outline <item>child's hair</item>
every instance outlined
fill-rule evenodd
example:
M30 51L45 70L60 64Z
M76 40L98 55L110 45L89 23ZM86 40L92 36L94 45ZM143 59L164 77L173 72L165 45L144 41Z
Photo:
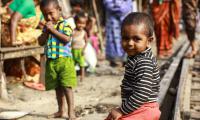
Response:
M83 11L79 11L81 12L78 12L74 18L75 22L76 23L79 19L80 18L86 18L87 20L87 14Z
M147 37L149 37L153 36L154 30L154 23L152 17L151 18L148 14L139 12L135 12L131 13L125 17L125 19L123 20L121 29L123 30L124 26L129 25L136 25L143 24L145 25L146 33Z
M60 8L59 5L58 0L41 0L40 5L40 7L41 9L49 5L50 4L54 4L56 8Z
M82 0L70 0L70 2L71 6L75 6L80 5L78 6L83 7L84 3L84 1Z

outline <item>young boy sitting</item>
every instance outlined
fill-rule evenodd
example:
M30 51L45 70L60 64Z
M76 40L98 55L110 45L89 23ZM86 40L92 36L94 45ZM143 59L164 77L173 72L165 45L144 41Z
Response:
M76 78L76 74L72 57L71 48L71 41L72 31L73 31L67 19L66 21L61 15L61 10L58 4L58 0L42 0L40 4L40 7L46 21L46 24L43 31L43 34L39 37L39 41L40 45L44 45L46 43L45 53L46 53L47 60L46 65L45 82L46 90L48 90L55 89L58 106L58 112L54 114L53 113L53 117L62 117L64 113L63 112L63 99L65 95L65 97L67 101L68 108L68 112L69 120L75 120L74 104L72 87L73 88L77 85Z
M159 120L160 114L159 106L157 102L158 97L160 77L156 59L153 55L150 47L148 46L153 39L153 33L154 31L153 22L150 16L144 13L130 13L124 20L122 24L121 33L122 37L122 41L121 43L124 50L128 55L127 62L125 66L125 73L124 77L122 81L121 90L122 103L121 107L112 109L106 120Z

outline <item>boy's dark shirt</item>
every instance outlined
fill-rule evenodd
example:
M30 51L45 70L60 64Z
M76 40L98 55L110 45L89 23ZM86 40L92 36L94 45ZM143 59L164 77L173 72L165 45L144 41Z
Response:
M153 55L151 49L152 48L148 48L144 51L134 56L129 56L127 62L125 66L125 74L122 82L121 89L121 93L122 101L121 110L124 114L128 114L134 111L140 107L145 103L154 102L156 102L158 97L160 77L156 59Z

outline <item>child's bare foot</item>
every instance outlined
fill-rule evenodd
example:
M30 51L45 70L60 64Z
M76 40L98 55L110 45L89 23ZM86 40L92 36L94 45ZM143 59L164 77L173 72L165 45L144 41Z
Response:
M68 120L76 120L76 117L74 113L69 113L69 117Z
M59 118L63 117L63 112L56 112L56 113L49 115L48 118Z

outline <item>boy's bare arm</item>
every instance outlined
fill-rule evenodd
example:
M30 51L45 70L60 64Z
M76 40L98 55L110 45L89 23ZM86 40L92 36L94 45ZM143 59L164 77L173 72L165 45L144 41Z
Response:
M41 45L41 46L45 45L46 42L48 38L49 34L47 33L42 33L38 38L39 45Z
M47 30L53 34L60 40L65 43L69 42L71 40L71 36L68 36L62 33L61 33L55 29L52 23L53 22L47 22L46 26Z

